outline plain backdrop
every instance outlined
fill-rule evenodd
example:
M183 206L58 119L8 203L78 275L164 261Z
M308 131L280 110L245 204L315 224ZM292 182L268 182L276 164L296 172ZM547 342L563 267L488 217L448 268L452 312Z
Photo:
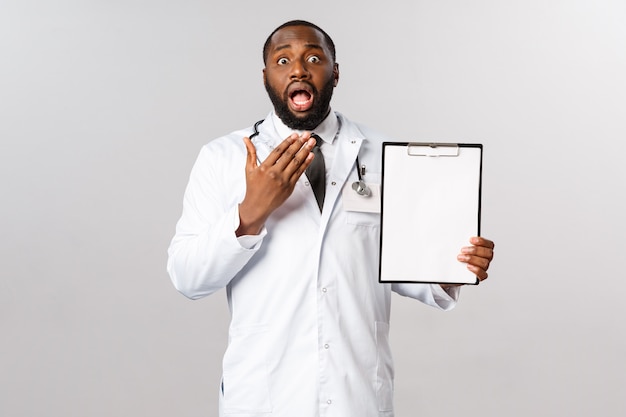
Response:
M332 108L400 140L466 141L484 143L483 234L497 242L496 257L486 283L463 289L458 307L447 314L394 294L391 331L396 365L396 416L622 416L626 414L626 336L624 295L626 144L626 2L622 0L464 0L270 2L189 0L0 0L0 416L9 417L214 416L229 318L224 291L198 301L189 301L175 291L165 270L167 248L182 207L182 198L189 171L203 143L264 118L271 108L262 84L261 48L266 37L277 25L294 18L310 20L325 28L337 43L340 78Z

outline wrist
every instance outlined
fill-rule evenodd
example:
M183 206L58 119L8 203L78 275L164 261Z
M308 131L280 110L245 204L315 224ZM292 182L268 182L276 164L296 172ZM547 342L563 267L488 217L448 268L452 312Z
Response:
M258 235L262 231L264 226L265 220L252 215L240 204L238 207L239 224L235 231L235 235L238 237L245 235Z

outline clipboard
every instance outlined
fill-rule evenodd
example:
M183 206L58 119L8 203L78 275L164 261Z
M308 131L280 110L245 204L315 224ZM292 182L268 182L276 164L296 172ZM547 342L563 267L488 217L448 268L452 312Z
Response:
M479 280L467 267L456 259L461 247L469 245L468 238L480 235L482 168L482 144L454 143L384 142L382 152L381 215L379 278L380 283L423 283L478 284Z

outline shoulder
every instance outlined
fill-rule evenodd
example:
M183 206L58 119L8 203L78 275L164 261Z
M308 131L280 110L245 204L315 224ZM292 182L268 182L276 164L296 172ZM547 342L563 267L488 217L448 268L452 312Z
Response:
M243 138L246 136L250 136L254 130L252 126L246 128L234 131L224 135L211 140L206 144L205 143L204 147L215 147L232 146L232 144L239 144L239 142L243 143Z
M380 131L362 123L353 121L342 114L337 112L337 115L341 121L342 125L342 129L345 128L350 132L354 133L358 133L362 138L369 142L377 143L381 143L387 141L396 141L395 139L388 135Z
M360 163L367 165L369 173L370 179L374 178L374 182L378 177L371 177L377 175L381 172L381 161L383 142L392 142L397 141L388 135L370 127L364 124L352 121L341 114L337 113L342 123L341 129L348 139L357 138L362 140L361 146L359 152Z
M253 127L248 127L248 128L237 130L211 140L202 147L201 153L222 154L227 153L236 153L245 152L245 145L243 141L243 138L251 135L253 131Z
M223 170L228 170L235 166L239 166L244 163L247 153L243 138L250 135L252 131L252 127L244 129L237 130L211 140L201 147L197 155L192 171L204 175L211 173L226 172Z

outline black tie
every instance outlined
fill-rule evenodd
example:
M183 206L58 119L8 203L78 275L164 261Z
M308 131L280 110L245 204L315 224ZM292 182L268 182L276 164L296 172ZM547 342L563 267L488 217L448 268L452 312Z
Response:
M326 176L324 159L320 147L322 139L317 134L313 134L310 136L316 140L316 144L312 151L314 158L312 162L306 170L306 173L315 196L320 210L321 211L323 206L325 194L326 183Z

